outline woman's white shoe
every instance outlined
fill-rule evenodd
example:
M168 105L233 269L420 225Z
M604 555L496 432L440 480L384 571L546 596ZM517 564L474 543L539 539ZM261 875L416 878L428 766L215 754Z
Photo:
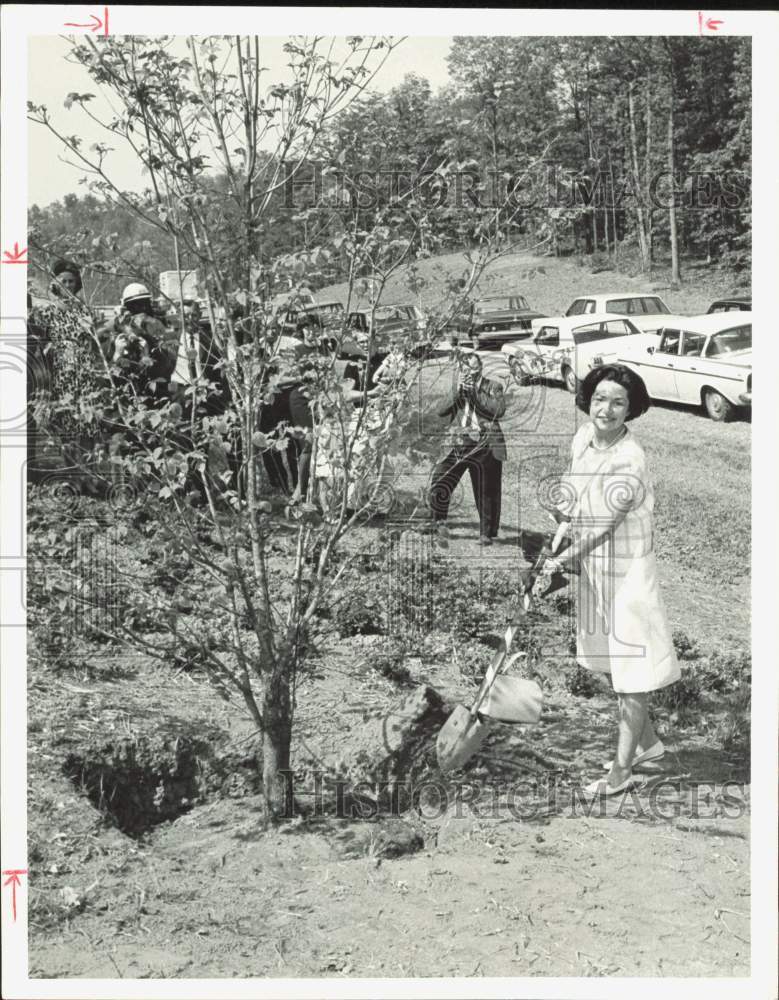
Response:
M606 779L599 779L584 787L584 793L592 797L603 798L617 795L641 784L641 779L631 775L617 786L611 786Z
M650 762L661 759L665 753L665 747L659 739L654 745L641 753L634 756L632 763L633 768L641 764ZM610 771L613 765L614 761L609 761L602 766L604 770Z

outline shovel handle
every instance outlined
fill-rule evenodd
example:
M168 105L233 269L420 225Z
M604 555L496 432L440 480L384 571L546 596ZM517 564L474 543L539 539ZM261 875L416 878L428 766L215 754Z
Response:
M529 576L523 592L525 594L530 593L543 566L546 560L546 555L542 552L538 556ZM556 553L565 536L567 535L570 526L568 521L562 521L559 525L550 546L550 550L553 554Z

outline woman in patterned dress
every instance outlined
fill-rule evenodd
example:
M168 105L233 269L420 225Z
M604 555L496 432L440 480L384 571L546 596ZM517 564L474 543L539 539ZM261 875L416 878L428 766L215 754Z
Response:
M58 442L67 465L72 465L77 473L83 470L85 460L92 449L97 428L93 419L79 412L80 404L86 396L96 388L99 375L106 372L97 333L96 317L81 299L82 283L80 268L71 261L59 260L53 268L54 279L50 285L51 301L46 305L32 309L30 320L41 333L46 371L45 384L31 386L37 424Z
M633 766L662 757L665 750L654 729L648 711L649 694L678 680L680 673L659 588L653 544L653 492L643 449L626 424L646 411L650 402L642 381L625 366L611 365L593 369L580 384L576 405L592 418L573 436L571 469L560 485L566 500L557 517L572 521L574 543L561 556L546 561L545 572L579 570L577 613L577 661L588 670L609 673L619 702L619 730L617 751L607 777L587 786L586 792L600 797L618 794L637 782L632 773Z

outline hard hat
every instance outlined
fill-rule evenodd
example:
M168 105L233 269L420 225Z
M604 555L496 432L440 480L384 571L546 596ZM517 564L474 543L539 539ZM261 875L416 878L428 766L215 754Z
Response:
M147 287L140 283L131 283L124 288L122 295L122 305L144 298L151 298L150 293Z

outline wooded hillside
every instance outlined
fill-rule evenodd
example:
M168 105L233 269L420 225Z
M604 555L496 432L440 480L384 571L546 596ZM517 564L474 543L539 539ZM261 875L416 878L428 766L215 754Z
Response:
M384 95L366 91L342 114L324 124L305 163L269 196L272 207L258 234L257 267L267 266L283 255L306 253L306 280L318 286L345 278L337 254L316 255L353 227L376 228L386 242L412 240L425 255L476 245L489 227L491 238L554 254L595 254L605 265L622 266L629 261L648 274L662 261L676 283L684 280L684 260L695 258L745 273L751 264L751 44L749 38L565 38L455 37L449 57L450 83L436 94L420 74L408 73L403 83ZM90 289L93 302L116 302L125 281L139 278L155 286L159 272L176 266L165 232L148 227L93 185L93 193L30 210L30 244L51 247L58 235L71 250L76 233L90 269ZM219 225L229 228L231 217L226 178L212 177L214 201L224 206Z

